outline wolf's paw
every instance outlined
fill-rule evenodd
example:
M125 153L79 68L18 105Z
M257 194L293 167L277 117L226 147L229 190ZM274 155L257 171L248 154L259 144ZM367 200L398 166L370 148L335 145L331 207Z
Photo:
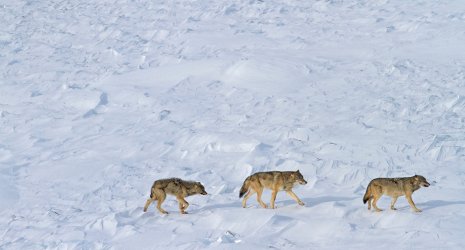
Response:
M301 201L298 203L300 206L304 206L305 204L305 203Z
M384 210L382 209L375 209L376 212L382 212Z
M420 209L416 209L413 211L418 213L423 211Z
M187 214L189 213L185 211L181 211L181 214Z
M397 208L393 207L391 207L391 210L397 210Z

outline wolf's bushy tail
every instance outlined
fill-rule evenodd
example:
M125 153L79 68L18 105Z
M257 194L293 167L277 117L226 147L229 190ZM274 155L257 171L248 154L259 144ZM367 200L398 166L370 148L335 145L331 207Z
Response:
M242 198L247 191L249 190L250 182L250 177L247 177L244 182L240 190L239 197L240 198Z
M155 196L154 192L154 188L152 186L151 190L150 197L152 200Z
M372 183L370 182L367 187L365 194L363 198L363 203L366 204L366 202L370 199L372 195L371 191L371 187Z

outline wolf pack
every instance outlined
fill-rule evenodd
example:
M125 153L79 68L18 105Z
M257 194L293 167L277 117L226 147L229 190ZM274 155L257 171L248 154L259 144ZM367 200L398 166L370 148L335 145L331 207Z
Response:
M244 181L239 193L239 198L243 198L241 207L246 208L246 202L252 195L256 194L256 198L261 207L268 208L267 204L262 201L261 197L264 189L269 189L272 191L271 195L270 208L274 209L276 196L279 191L284 191L301 206L305 205L291 189L298 184L304 185L308 183L298 169L297 171L279 171L257 172L247 177ZM373 207L376 212L383 211L377 205L377 201L384 195L391 197L391 202L390 209L397 210L394 206L399 196L405 196L412 210L416 212L422 212L416 206L412 199L412 194L421 187L427 187L430 185L424 176L419 175L415 175L410 177L392 178L377 178L370 181L362 200L365 205L368 201L368 211ZM186 210L190 204L184 198L196 194L207 195L205 188L200 182L183 180L179 178L169 178L165 179L156 180L153 184L150 191L150 198L147 200L143 210L145 213L152 202L157 201L157 208L160 213L165 214L169 214L161 206L165 200L167 195L175 196L179 204L179 209L182 214L187 214Z

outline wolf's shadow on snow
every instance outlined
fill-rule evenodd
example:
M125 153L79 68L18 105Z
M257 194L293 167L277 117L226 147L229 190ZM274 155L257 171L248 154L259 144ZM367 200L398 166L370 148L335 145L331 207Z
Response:
M322 197L306 198L300 199L305 203L305 207L313 207L323 203L332 202L340 202L353 200L358 198L360 197L353 197L333 196L320 196ZM276 203L280 203L286 206L294 204L298 205L297 204L294 200L290 199L291 200L278 201L277 199Z
M323 197L309 198L304 198L301 200L305 203L305 207L311 207L316 206L323 203L330 202L346 201L353 200L360 197L352 197L330 196L321 196ZM218 204L214 204L208 205L203 207L202 210L218 209L223 208L242 208L242 199L237 200L239 201L234 202ZM282 194L281 198L285 200L279 200L279 195L275 202L278 207L283 207L293 205L297 205L297 203L293 200L288 197L285 197L286 194ZM247 203L247 207L254 206L261 208L259 204L256 201L255 197L252 196ZM262 200L269 206L270 200L262 198Z
M453 205L465 205L465 201L453 201L435 200L430 200L430 201L419 203L416 204L418 208L419 208L424 211L429 210L435 208Z
M304 198L301 200L305 203L305 207L313 207L318 205L329 202L340 202L353 200L361 198L359 197L326 196L321 197L309 198ZM424 211L445 206L456 205L465 205L465 201L454 201L434 200L415 204ZM212 210L228 208L242 208L242 199L239 199L238 201L226 203L208 205L198 209L202 210ZM279 194L276 203L277 207L284 207L288 206L297 205L297 204L294 200L281 197L286 200L279 200ZM248 203L248 207L252 207L261 208L254 198L252 196ZM408 205L397 208L400 209L406 209L410 208ZM269 201L263 198L263 201L269 205ZM196 213L200 211L187 211L190 213Z
M224 203L220 204L213 204L205 206L200 209L204 210L216 209L225 208L242 208L242 204L241 201L237 201L237 202Z

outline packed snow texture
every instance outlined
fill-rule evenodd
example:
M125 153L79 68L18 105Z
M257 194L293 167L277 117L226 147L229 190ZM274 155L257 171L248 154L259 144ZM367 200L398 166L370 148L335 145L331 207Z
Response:
M0 4L0 224L0 249L299 249L465 249L465 204L465 5L463 1L419 0L318 0L149 1L145 0L53 1L3 0ZM244 179L255 171L301 170L309 183L293 190L307 204L302 208L283 192L277 195L277 209L262 209L252 196L247 208L242 208L238 193ZM433 186L416 191L412 197L423 213L413 213L404 197L398 199L396 211L388 210L390 199L384 196L378 204L385 212L370 212L361 200L368 182L373 178L409 176L424 175ZM175 197L169 196L163 207L171 214L160 215L153 204L145 214L142 209L155 179L174 177L203 182L209 195L189 197L188 215L180 215ZM268 204L271 195L268 189L263 198Z

